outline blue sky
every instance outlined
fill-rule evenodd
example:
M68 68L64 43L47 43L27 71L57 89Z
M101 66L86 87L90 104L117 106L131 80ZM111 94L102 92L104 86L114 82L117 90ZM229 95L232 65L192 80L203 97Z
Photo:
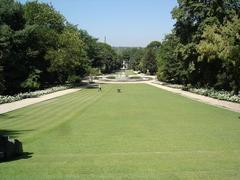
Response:
M78 24L79 28L87 30L89 34L99 39L99 41L104 41L104 37L107 36L107 43L113 46L145 46L153 40L162 40L165 34L169 33L173 27L174 21L171 17L171 11L177 4L177 0L39 0L43 2L51 2L54 8L65 16L67 20L73 24ZM26 2L26 0L18 0L21 2Z

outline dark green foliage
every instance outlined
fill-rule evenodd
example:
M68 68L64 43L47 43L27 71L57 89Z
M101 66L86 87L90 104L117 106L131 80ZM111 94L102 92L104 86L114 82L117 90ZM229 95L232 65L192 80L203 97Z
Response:
M99 66L102 72L105 73L110 73L114 71L115 70L120 69L121 65L121 63L117 56L116 52L112 49L112 47L105 43L97 43L98 52L96 58L100 66Z
M18 3L12 0L4 0L0 2L0 66L2 66L1 79L1 87L7 91L11 86L11 89L18 90L21 83L27 75L26 62L23 62L24 58L25 51L23 49L25 46L25 42L28 31L27 33L24 28L25 21L23 17L23 6ZM0 91L4 91L2 88Z
M138 70L139 70L145 73L154 74L157 72L157 53L160 47L161 47L161 43L157 41L153 41L145 48L132 48L128 47L122 48L115 48L115 50L118 54L120 60L127 62L128 66L129 69Z
M90 73L91 66L100 69L104 72L111 72L120 67L115 54L112 48L106 44L97 43L97 39L90 36L86 31L80 30L75 26L68 23L65 18L50 5L45 3L41 3L37 1L30 1L23 5L13 0L1 0L0 3L0 93L5 94L15 94L22 91L26 91L44 88L46 86L50 86L54 84L62 84L68 82L76 82L80 81L82 77Z
M154 50L155 49L149 48L148 47L145 51L141 64L142 71L146 73L155 74L157 69L157 65L156 54Z
M157 41L155 41L151 42L148 46L147 44L147 48L152 49L159 49L161 47L161 43Z
M178 38L176 38L175 34L171 34L167 36L166 36L164 42L163 40L162 45L158 53L158 79L162 81L176 83L182 83L182 77L180 72L184 72L182 71L185 69L181 68L181 64L178 61L177 57L177 53L176 48L179 42Z
M240 5L239 0L217 0L207 1L203 0L199 1L187 0L178 0L179 6L175 8L172 12L173 17L176 21L175 27L172 34L166 37L163 43L158 57L159 61L158 76L159 79L165 81L172 81L176 83L189 84L196 86L201 86L212 87L219 89L233 90L237 94L240 88L239 59L239 52L240 42L239 38L240 34L239 27L239 10ZM173 41L174 39L178 41Z
M141 70L145 73L149 73L153 75L154 74L157 72L157 55L159 48L160 50L161 44L161 43L157 41L153 41L145 48L143 57L140 64Z
M136 70L140 70L140 63L142 58L144 54L144 48L130 47L118 47L114 48L118 55L118 58L122 61L124 61L128 63L128 68L131 69Z
M240 49L240 19L238 16L234 16L231 20L225 22L225 24L218 26L207 26L202 36L203 38L197 47L198 47L198 52L202 55L198 57L200 61L205 60L209 62L215 62L216 60L221 61L222 66L225 71L220 74L218 74L217 79L217 85L223 85L227 78L229 83L230 84L224 85L230 87L236 95L240 89L240 53L239 55ZM229 77L226 73L228 73Z
M3 69L1 65L0 67L0 94L4 92L5 88L5 85L3 84L5 84L3 76Z
M142 48L135 48L131 50L133 51L131 57L130 55L129 64L129 68L135 70L139 70L140 68L140 63L142 58L144 54L144 49Z
M31 2L27 2L24 6L24 15L27 21L27 24L32 25L37 25L43 28L43 27L59 32L63 31L63 30L65 27L65 18L59 13L51 6L47 4L43 3L38 3L38 1L33 1Z
M40 81L39 83L40 75L41 71L36 69L37 70L35 70L31 73L30 73L28 77L21 85L21 87L32 90L37 89L40 87Z

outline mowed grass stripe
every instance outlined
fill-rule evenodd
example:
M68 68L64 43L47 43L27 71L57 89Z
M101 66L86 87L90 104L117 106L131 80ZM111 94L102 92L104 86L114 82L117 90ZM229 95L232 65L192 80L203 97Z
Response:
M5 122L6 124L3 123L3 128L5 124L5 126L9 126L13 127L24 122L34 122L34 120L41 119L51 116L55 116L57 114L61 113L62 111L63 110L67 108L65 106L61 106L57 105L59 106L50 106L47 109L45 105L43 110L39 110L35 113L30 114L32 115L24 116L27 117L22 119L24 120L20 121L16 121L16 119L15 118L14 122ZM72 97L69 101L65 103L62 100L61 103L63 103L67 106L71 106L73 104L78 103L78 101L83 102L87 102L85 101L90 99L92 98L87 95L85 97L78 100L75 100L75 97ZM38 116L41 115L40 117ZM24 125L26 125L25 123Z
M227 152L234 153L232 154L238 155L240 151L239 149L235 150L225 151L208 150L204 150L186 151L170 151L152 152L123 152L105 153L96 153L92 154L84 153L78 153L80 154L73 153L63 154L65 153L59 154L59 153L55 155L55 157L59 157L59 161L61 161L60 157L71 157L75 158L88 157L94 157L113 156L143 156L162 155L169 155L167 156L176 155L184 155L182 154L191 155L189 154L196 155L203 155L204 157L204 154L208 155L221 156L221 154L225 154ZM47 158L51 156L52 155L46 154L38 154L37 157L40 158L43 156Z
M52 119L51 117L51 121L41 121L40 123L38 122L34 128L33 126L36 124L32 123L27 125L27 126L32 127L38 131L33 131L35 132L31 133L31 137L34 134L42 133L52 129L53 128L59 126L63 123L69 121L74 116L76 112L73 113L72 114L70 109L66 110L68 111L63 111L57 115L55 115ZM84 109L86 107L93 102L86 101L87 103L82 106L80 110ZM18 129L20 128L21 130L21 127L18 127ZM25 137L24 139L26 139Z
M58 107L60 108L54 108L54 110L49 109L43 113L41 112L38 113L40 114L44 114L40 117L29 117L25 119L24 124L23 121L16 121L11 123L1 127L4 127L2 128L9 126L14 129L18 129L26 127L30 127L34 129L39 127L45 124L50 123L50 121L52 121L62 117L71 111L71 109L69 108L67 109L63 107ZM75 101L70 101L72 102L65 105L75 108L75 106L77 102ZM86 97L85 99L81 101L81 103L85 103L91 100L93 98L91 97Z
M44 107L45 107L44 115L40 116L38 115L43 113L39 110L35 118L28 116L28 118L23 118L22 121L15 120L14 122L9 122L5 124L0 123L2 129L6 129L10 128L13 130L25 130L30 132L27 133L32 133L31 131L36 130L40 128L44 128L47 125L49 130L51 126L51 124L56 125L61 123L69 119L71 116L70 117L71 112L75 112L76 114L76 110L77 108L79 112L80 111L93 102L92 101L92 100L96 100L97 96L101 97L102 95L103 94L96 93L96 90L92 90L92 92L90 92L86 90L86 94L83 95L85 96L79 96L82 98L75 98L78 97L78 93L74 93L70 99L71 100L67 99L64 100L68 100L66 104L65 101L61 101L58 103L62 103L65 105L63 106L59 106L59 105L56 107L51 105L47 108L46 108L44 103ZM59 123L54 123L54 122L58 122ZM94 95L92 93L93 91ZM27 129L25 128L28 127Z
M49 110L48 106L51 106L51 109L53 113L56 113L57 111L62 109L66 107L66 105L69 106L74 103L76 103L75 99L78 97L78 101L80 101L80 102L87 98L89 98L89 95L87 91L79 97L79 95L74 93L74 95L66 95L68 96L62 99L62 97L58 99L53 99L55 100L54 104L48 104L47 100L46 102L39 103L35 105L32 105L32 107L26 107L22 109L19 109L13 113L17 115L12 115L13 117L13 119L10 115L10 119L8 116L9 113L5 114L6 118L1 119L1 125L4 126L8 126L9 124L14 125L14 122L18 122L20 123L24 121L34 119L39 118L39 112L41 112L41 114L48 114ZM22 114L20 115L25 117L21 119L18 118L14 118L15 117L18 117L18 114ZM63 106L59 106L59 104L63 104ZM42 117L41 115L40 119ZM41 104L44 103L43 105ZM28 113L27 111L28 109Z
M78 117L78 118L82 116L80 115L83 115L85 110L91 105L95 102L102 98L103 98L104 94L108 94L107 93L109 90L101 94L97 93L93 96L87 100L86 101L76 112L76 110L79 105L77 103L72 106L72 107L67 109L67 111L65 111L61 114L55 115L57 116L52 117L52 122L56 122L51 124L47 123L44 122L45 128L41 127L38 132L34 131L37 133L55 130L54 127L59 127L67 123L69 124L70 122L74 120L73 118L77 113ZM29 138L28 136L27 140L31 139L31 141L34 140L35 136L34 138ZM75 105L77 107L74 109ZM78 113L81 112L81 114ZM62 115L65 114L65 116ZM35 132L31 133L34 134L34 133ZM26 139L25 137L24 139Z
M60 103L66 104L73 101L73 100L77 97L72 94L70 95L65 95L66 97L63 96L63 97L56 98L33 105L26 107L20 109L13 112L8 113L4 114L3 118L1 119L1 123L11 123L11 121L14 121L18 118L13 118L18 116L24 114L25 118L21 119L24 121L28 119L28 117L32 116L33 114L36 118L37 117L39 116L38 112L40 112L44 113L48 111L49 111L49 109L45 107L47 107L51 106L53 109L58 108ZM83 95L79 97L79 100L89 96L87 91L84 91L86 92L80 95ZM53 101L54 99L54 102L47 102L49 101ZM10 113L15 115L9 115ZM77 93L79 92L75 92L74 94Z
M14 128L20 130L24 127L28 128L39 125L39 127L31 132L23 132L19 138L24 142L24 151L35 153L32 158L9 162L0 164L1 179L18 179L22 178L31 179L71 179L71 177L78 179L182 179L209 179L213 180L240 179L240 140L240 127L239 114L197 102L188 99L147 85L139 84L135 85L102 85L103 92L98 94L97 89L86 89L87 95L83 100L77 101L83 94L79 93L73 94L66 99L73 98L72 102L64 103L61 99L65 97L58 98L58 106L54 105L40 104L45 107L40 111L35 112L34 116L40 121L29 125L29 120L22 121L25 125L17 124ZM22 120L24 113L18 111L9 113L9 116L15 116L16 120ZM59 108L59 112L51 113L52 108ZM116 88L121 88L123 93L117 93ZM43 116L50 118L45 120ZM31 107L27 108L31 111Z
M10 123L15 120L19 118L16 117L23 116L24 113L25 118L21 119L23 120L26 120L27 118L33 116L31 115L39 116L38 112L40 112L44 113L50 109L46 108L46 107L50 106L54 108L57 107L59 107L59 103L66 103L70 102L75 98L74 96L72 97L69 95L65 95L68 96L63 102L61 99L62 97L58 99L59 98L56 98L42 102L29 106L4 114L2 120L1 118L1 123ZM50 102L53 101L55 102ZM68 98L70 97L72 98ZM62 101L59 101L60 100ZM12 115L9 115L10 114Z

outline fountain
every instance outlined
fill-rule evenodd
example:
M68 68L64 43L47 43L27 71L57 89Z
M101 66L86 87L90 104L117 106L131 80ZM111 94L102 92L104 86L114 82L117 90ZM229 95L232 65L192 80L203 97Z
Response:
M139 75L137 74L133 75L129 75L129 77L126 73L127 68L128 70L128 63L124 60L122 63L122 67L119 72L118 72L115 74L107 75L101 78L103 79L100 79L104 81L121 82L128 82L145 81L149 81L150 79L150 78L144 75Z
M121 70L119 74L118 75L117 79L122 80L126 80L127 78L126 72L127 66L127 65L126 61L123 61Z

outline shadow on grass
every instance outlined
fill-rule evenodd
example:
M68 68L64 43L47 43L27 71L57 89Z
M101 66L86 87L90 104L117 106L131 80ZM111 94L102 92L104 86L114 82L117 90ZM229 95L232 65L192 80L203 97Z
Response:
M0 137L9 139L7 140L3 140L0 142L0 146L3 146L1 147L0 148L0 163L15 161L23 159L27 159L31 158L33 153L31 152L23 152L23 147L22 149L23 144L20 141L16 140L12 140L18 137L19 135L32 130L12 130L0 129ZM16 143L16 142L18 142L17 146ZM9 137L10 139L7 138ZM14 155L9 155L12 154ZM20 142L20 146L19 144ZM6 158L7 157L9 158Z
M0 136L9 136L11 138L16 138L21 134L25 133L26 132L33 131L31 130L12 130L0 129Z
M73 88L77 88L90 89L94 89L98 88L98 84L97 84L94 82L82 82L78 84L72 84L71 87Z
M9 159L5 160L0 160L0 164L3 163L11 162L14 161L23 160L26 159L24 160L32 158L32 155L35 153L30 152L32 153L28 152L23 152L22 155Z
M94 85L90 85L85 88L87 89L98 89L98 86Z
M13 119L19 117L19 116L11 116L7 114L0 114L0 119L4 120ZM22 116L20 116L20 117L21 117Z

